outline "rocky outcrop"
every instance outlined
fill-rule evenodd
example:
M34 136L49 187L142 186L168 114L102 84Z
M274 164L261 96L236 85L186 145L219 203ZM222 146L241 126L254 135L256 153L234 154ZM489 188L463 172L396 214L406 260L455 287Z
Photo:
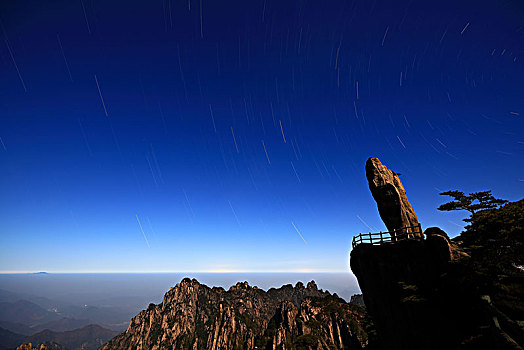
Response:
M524 317L522 255L524 245L522 237L524 199L497 209L481 210L465 221L470 223L459 237L450 239L444 231L437 227L428 228L420 238L403 240L393 237L391 241L376 245L357 242L351 253L350 263L364 297L366 308L375 325L379 342L384 349L403 350L470 349L522 349L524 344L524 329L521 324ZM375 158L369 158L366 164L366 173L371 191L376 202L382 219L390 231L407 226L418 225L418 220L409 202L397 174L388 169Z
M367 346L367 336L363 328L364 316L361 310L332 295L317 288L313 281L306 286L299 282L295 287L288 285L266 291L239 282L226 291L222 288L210 288L193 279L185 279L166 293L162 303L158 305L150 304L148 308L132 319L127 330L110 341L102 349L241 349L292 349L296 348L315 349L329 349L336 348L361 349Z
M479 349L522 349L524 334L521 323L524 308L522 296L523 273L516 271L510 276L492 272L494 263L466 253L473 248L466 249L447 237L444 231L438 228L428 228L425 232L426 240L405 240L394 244L374 245L360 244L351 251L351 268L357 278L364 297L366 310L372 318L383 348L396 350ZM500 309L490 301L489 296L480 294L487 292L493 293Z
M446 232L441 229L437 227L428 227L424 232L426 239L427 244L434 246L440 246L440 248L434 248L433 251L441 255L435 259L446 262L452 260L456 260L465 257L469 257L469 255L457 244L451 241Z
M16 348L16 350L66 350L66 348L54 343L51 342L46 344L42 344L33 348L33 343L23 344Z
M362 308L366 308L365 307L364 299L362 294L354 294L356 295L352 295L350 300L350 304L358 306Z
M441 320L442 310L433 303L428 303L428 296L438 283L438 278L451 258L445 239L436 236L427 241L415 240L400 241L394 244L376 245L361 244L352 249L350 261L352 271L356 276L363 294L366 309L372 318L385 346L389 349L428 349L449 348L438 342L435 332L442 331L450 323L434 324L435 320Z
M378 158L369 158L366 163L366 175L371 193L377 204L379 213L383 221L390 232L396 230L409 226L415 226L420 224L414 210L409 202L404 188L398 174L392 171L382 164ZM395 240L395 235L392 234L392 240Z

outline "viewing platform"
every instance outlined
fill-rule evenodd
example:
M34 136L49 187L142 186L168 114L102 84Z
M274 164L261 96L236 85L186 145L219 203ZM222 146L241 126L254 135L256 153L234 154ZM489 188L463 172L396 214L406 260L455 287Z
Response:
M370 244L374 245L389 244L401 241L408 240L423 240L424 238L423 232L420 223L419 225L402 227L402 228L391 231L375 233L361 233L358 235L353 237L352 244L353 249L360 244Z

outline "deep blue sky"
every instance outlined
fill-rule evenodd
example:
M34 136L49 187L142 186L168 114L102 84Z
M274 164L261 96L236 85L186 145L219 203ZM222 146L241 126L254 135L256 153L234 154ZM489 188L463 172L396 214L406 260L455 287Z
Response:
M96 1L92 0L44 1L1 1L0 84L0 271L324 271L347 271L351 237L361 231L384 230L365 180L364 163L372 155L399 173L423 227L438 225L452 235L459 234L465 213L440 213L435 208L446 200L437 194L450 188L469 192L492 189L495 196L513 200L522 198L524 183L524 8L518 1L282 1L268 0L246 1Z

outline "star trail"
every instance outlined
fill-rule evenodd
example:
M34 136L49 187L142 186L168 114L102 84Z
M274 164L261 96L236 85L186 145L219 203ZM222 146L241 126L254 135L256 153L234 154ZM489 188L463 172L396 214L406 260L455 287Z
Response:
M518 1L441 1L428 3L412 1L273 1L174 1L19 0L0 3L1 36L0 45L0 189L0 271L325 271L348 272L347 258L352 235L383 227L367 186L363 165L368 157L378 157L385 165L401 174L407 194L423 226L440 226L452 236L459 234L466 214L436 212L443 199L438 192L453 189L471 192L491 189L496 197L513 200L522 198L524 182L524 87L524 8ZM45 252L45 259L30 259Z

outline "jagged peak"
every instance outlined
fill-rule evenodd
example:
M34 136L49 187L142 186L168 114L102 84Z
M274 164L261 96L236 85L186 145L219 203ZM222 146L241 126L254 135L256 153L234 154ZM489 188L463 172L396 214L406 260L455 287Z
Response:
M251 287L247 281L241 282L240 281L233 285L229 288L229 291L240 290L246 290L254 288L252 287Z
M318 290L317 284L316 284L314 280L311 280L311 281L307 283L307 287L305 287L309 290Z
M278 288L271 288L266 291L255 286L250 286L247 281L239 282L229 287L227 291L221 287L209 287L193 278L185 277L165 294L161 304L156 305L154 304L149 304L145 312L157 312L165 308L169 308L173 301L178 302L189 302L194 304L199 295L206 295L210 292L214 293L220 300L227 299L239 293L242 295L255 295L252 293L266 293L273 297L286 299L287 297L298 306L306 297L319 296L323 297L331 295L328 290L324 291L318 287L314 280L310 280L304 288L303 282L297 282L294 287L292 284L285 284Z
M194 278L192 279L188 277L184 277L179 284L181 285L185 284L184 285L190 284L188 285L197 284L201 284Z
M321 291L314 280L312 280L305 285L300 281L296 282L295 287L291 284L285 284L280 287L276 288L271 288L267 291L274 290L283 290L287 289L302 290L306 289L311 291L315 291L317 290ZM201 287L210 288L204 284L199 282L194 278L185 277L178 283L174 286L170 288L170 292L171 291L182 288L183 289L187 289L187 287ZM256 286L252 286L246 281L240 281L235 284L231 285L227 291L248 290L254 289L255 290L260 290L260 288ZM226 290L222 287L213 287L209 289L221 292L220 291L224 292Z

